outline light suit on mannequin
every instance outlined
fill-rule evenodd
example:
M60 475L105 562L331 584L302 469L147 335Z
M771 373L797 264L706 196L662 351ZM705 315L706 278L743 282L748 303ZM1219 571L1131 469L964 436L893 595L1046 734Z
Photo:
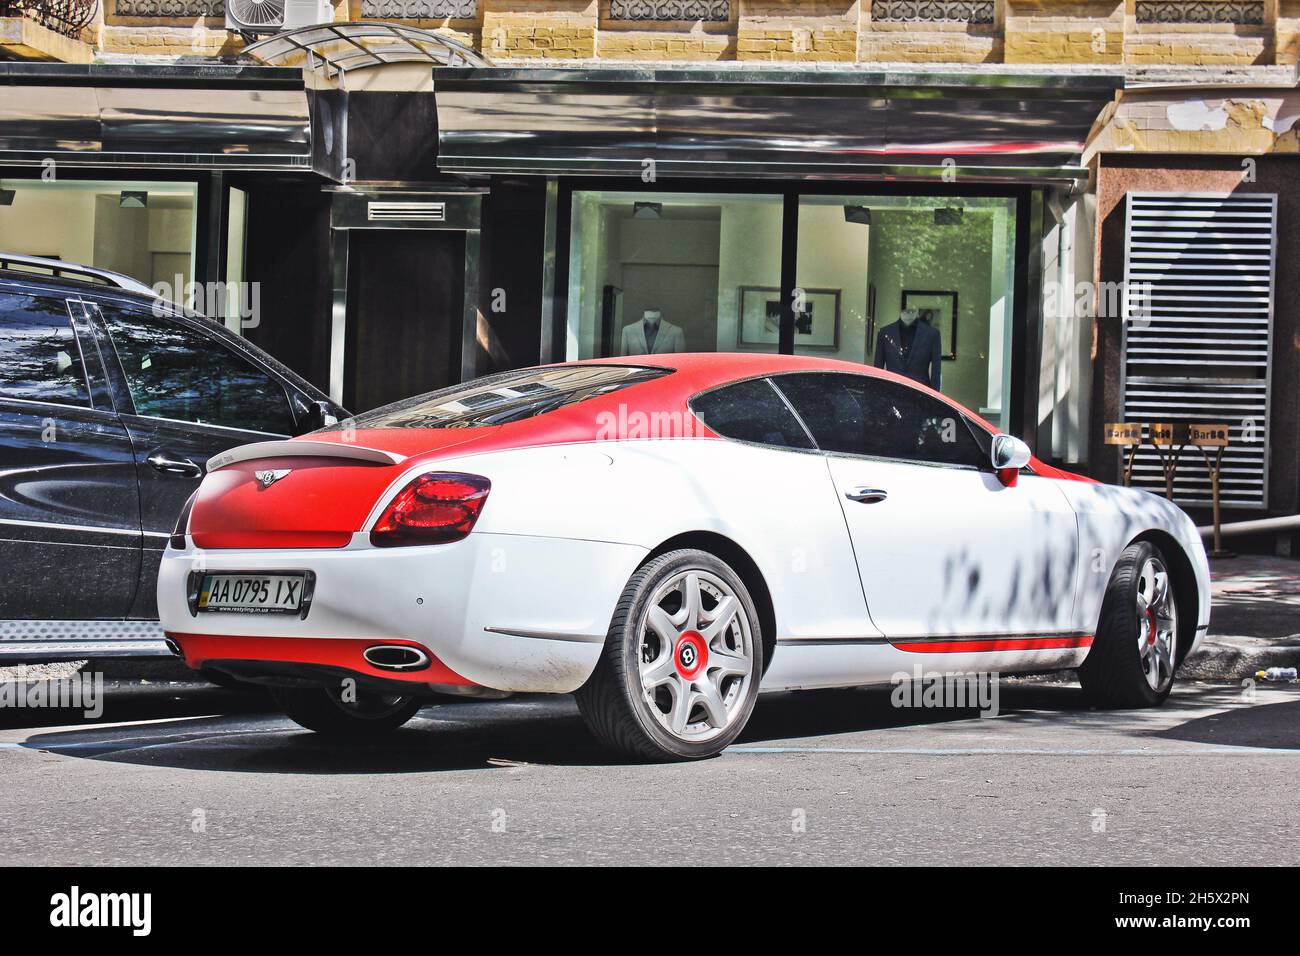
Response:
M645 310L641 321L627 324L622 331L621 354L625 356L681 352L685 351L684 333L680 327L663 319L661 310L651 308Z

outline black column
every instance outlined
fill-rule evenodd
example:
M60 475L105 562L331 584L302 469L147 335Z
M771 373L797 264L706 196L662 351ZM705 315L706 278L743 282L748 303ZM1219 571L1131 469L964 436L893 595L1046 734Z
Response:
M784 195L782 225L782 241L779 352L783 354L794 354L795 320L793 307L797 270L798 221L799 199L797 193L788 192Z

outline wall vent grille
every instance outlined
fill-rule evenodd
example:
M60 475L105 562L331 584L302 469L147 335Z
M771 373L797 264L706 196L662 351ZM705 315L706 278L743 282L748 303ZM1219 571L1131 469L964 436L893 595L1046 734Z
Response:
M1124 421L1230 424L1230 444L1225 453L1221 481L1221 503L1234 508L1264 508L1267 503L1269 413L1276 242L1276 194L1129 194L1127 199L1121 415ZM1211 481L1198 449L1185 448L1179 459L1174 499L1184 505L1209 505ZM1159 459L1150 445L1144 445L1135 461L1133 484L1163 493L1164 484Z

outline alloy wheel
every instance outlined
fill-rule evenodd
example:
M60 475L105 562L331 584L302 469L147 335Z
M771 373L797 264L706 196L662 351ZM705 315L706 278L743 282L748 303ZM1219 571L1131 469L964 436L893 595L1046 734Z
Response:
M701 569L683 569L660 584L649 602L640 630L639 671L643 699L651 716L671 735L684 741L705 742L725 732L743 711L750 681L754 680L753 632L739 596L722 578Z
M1138 640L1140 663L1147 682L1153 690L1160 692L1172 681L1177 637L1177 614L1172 585L1167 567L1158 557L1148 557L1141 567L1138 577L1135 605L1138 627Z

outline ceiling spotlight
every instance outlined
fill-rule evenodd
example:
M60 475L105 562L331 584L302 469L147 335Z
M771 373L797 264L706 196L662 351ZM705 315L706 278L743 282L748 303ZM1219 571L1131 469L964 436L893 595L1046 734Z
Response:
M120 208L147 208L148 196L147 191L131 191L123 190L120 194L119 204Z
M634 202L633 219L650 219L657 220L662 218L663 204L655 202Z
M951 225L959 225L962 223L964 210L959 207L943 207L934 209L934 224L938 226Z
M871 222L871 210L869 207L857 205L847 205L843 207L845 221L851 223L865 224L869 225Z
M8 206L12 205L16 196L16 190L12 189L0 189L0 206Z

